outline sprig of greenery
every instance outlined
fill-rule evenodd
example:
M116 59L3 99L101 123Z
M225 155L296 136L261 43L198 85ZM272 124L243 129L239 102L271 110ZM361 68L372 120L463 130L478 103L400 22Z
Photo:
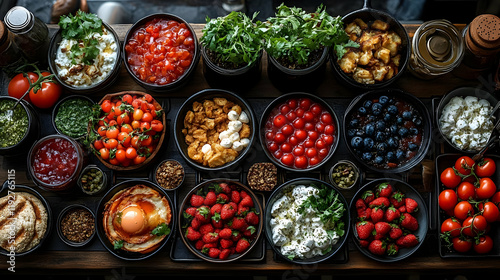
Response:
M83 48L78 43L71 46L71 53L72 63L77 65L76 59L81 57L81 62L87 65L93 64L95 58L99 55L99 50L96 46L99 44L98 40L94 38L94 33L103 34L102 25L102 20L92 13L86 13L80 10L74 16L70 14L61 16L59 23L59 25L62 30L61 36L66 39L72 39L83 43Z
M156 227L151 233L158 236L164 236L169 234L171 230L165 223L162 223Z
M290 62L294 62L299 65L307 64L310 54L325 47L335 46L336 53L343 55L345 46L357 46L357 44L349 40L349 38L343 27L343 22L339 16L333 17L329 15L323 5L319 6L315 13L308 13L301 8L293 7L288 7L282 3L278 8L274 17L269 18L262 29L264 33L266 51L274 58L287 58Z
M202 31L203 33L200 42L204 47L216 54L218 61L229 62L237 66L249 65L258 59L260 53L263 48L262 43L262 32L260 26L263 24L259 21L253 22L259 13L256 13L250 18L243 13L234 11L224 17L219 17L214 19L206 18L206 24Z

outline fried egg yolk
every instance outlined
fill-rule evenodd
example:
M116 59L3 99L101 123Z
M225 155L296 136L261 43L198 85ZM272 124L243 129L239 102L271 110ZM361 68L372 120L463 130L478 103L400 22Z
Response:
M129 206L123 210L121 220L121 225L124 231L130 234L137 233L141 231L144 227L146 223L145 222L145 218L142 209L136 206Z

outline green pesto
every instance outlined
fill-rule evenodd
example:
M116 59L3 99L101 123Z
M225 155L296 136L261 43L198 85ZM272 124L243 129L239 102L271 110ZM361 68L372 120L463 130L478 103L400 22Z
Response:
M12 100L0 100L0 148L4 148L9 147L15 145L21 141L27 133L28 125L29 121L27 113L23 106L17 105L11 115L8 111L13 107L16 101Z

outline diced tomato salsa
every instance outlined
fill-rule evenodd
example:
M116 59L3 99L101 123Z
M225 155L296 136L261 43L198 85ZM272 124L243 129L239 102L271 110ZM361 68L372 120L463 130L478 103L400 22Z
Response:
M73 144L69 141L65 139L49 139L41 144L40 148L36 151L32 165L35 176L41 181L47 184L54 185L59 185L68 181L75 172L78 162L78 154Z

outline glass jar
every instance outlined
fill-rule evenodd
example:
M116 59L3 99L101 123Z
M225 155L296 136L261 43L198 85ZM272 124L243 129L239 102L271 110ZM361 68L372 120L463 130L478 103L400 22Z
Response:
M14 69L22 65L23 61L21 53L19 49L13 40L14 35L7 29L4 23L0 20L0 67L5 71L16 70Z
M13 39L29 62L39 62L44 65L47 63L47 54L49 43L49 31L47 25L25 8L21 6L15 6L8 11L4 18L5 24L10 31L15 35Z
M462 60L464 51L464 44L463 39L458 29L450 22L444 19L425 21L416 31L412 41L412 51L410 61L410 70L412 74L419 78L426 79L432 79L450 72L460 64Z

